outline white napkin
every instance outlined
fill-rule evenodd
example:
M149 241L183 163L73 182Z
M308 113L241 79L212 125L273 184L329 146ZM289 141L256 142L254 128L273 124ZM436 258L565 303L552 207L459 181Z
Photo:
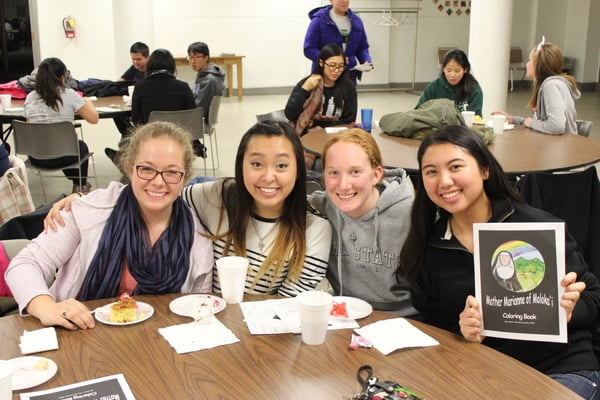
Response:
M251 334L268 334L301 333L299 312L296 298L282 298L240 303L245 321ZM349 319L330 318L328 325L328 330L345 329L349 329L358 328L358 324L355 320Z
M179 354L191 352L239 342L239 339L224 325L217 318L213 317L208 320L177 325L158 329L159 332Z
M48 327L32 331L24 331L23 335L20 338L20 342L19 346L21 349L22 354L28 354L50 350L54 350L59 348L55 327Z
M385 355L387 355L397 349L412 347L425 347L439 345L438 341L427 335L415 327L403 318L396 318L394 319L389 319L376 322L355 330L355 332L370 341L372 345Z
M373 64L369 62L366 62L362 64L358 64L353 67L352 70L356 70L364 72L370 71L374 68Z

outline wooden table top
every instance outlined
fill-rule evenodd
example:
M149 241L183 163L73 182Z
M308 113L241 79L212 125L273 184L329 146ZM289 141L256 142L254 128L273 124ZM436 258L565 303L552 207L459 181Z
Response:
M98 323L94 329L73 332L57 328L60 349L35 354L53 359L58 365L58 373L46 383L24 391L42 390L122 372L137 399L346 399L361 390L355 376L360 365L369 364L380 379L396 381L427 399L508 399L512 398L553 399L578 399L574 393L543 374L513 359L483 345L467 342L458 336L418 322L411 323L439 341L439 346L398 350L385 357L376 349L348 350L352 331L346 330L328 331L325 345L311 346L302 344L300 335L287 334L267 335L250 335L239 305L229 305L216 316L240 339L239 343L179 355L158 332L158 328L192 321L169 312L169 301L181 295L139 296L139 300L153 305L155 312L151 318L139 324L117 327ZM33 330L43 327L36 318L11 315L0 319L0 360L21 356L17 342L24 329ZM360 326L397 316L375 311L368 317L358 321ZM91 309L111 302L105 299L87 303ZM267 297L246 294L244 301L262 300ZM19 399L16 391L12 399Z
M116 110L108 112L104 111L99 111L99 118L112 118L116 116L123 116L131 114L131 105L126 104L123 100L122 96L109 96L107 97L100 97L91 103L97 108L100 107L110 107ZM0 123L9 123L15 119L25 120L22 110L18 111L7 112L3 111L0 112ZM12 99L11 104L11 108L22 108L25 101L24 99ZM75 119L79 120L83 118L76 114Z
M496 135L494 141L489 148L508 175L520 175L530 171L561 171L591 165L600 161L600 142L578 135L569 134L555 135L547 135L518 125L515 129L506 131L502 134ZM372 133L377 142L382 153L384 165L392 167L401 167L412 173L418 172L417 151L422 141L392 136L375 129ZM326 133L324 129L314 129L301 138L303 145L309 149L320 153L328 139L332 136Z

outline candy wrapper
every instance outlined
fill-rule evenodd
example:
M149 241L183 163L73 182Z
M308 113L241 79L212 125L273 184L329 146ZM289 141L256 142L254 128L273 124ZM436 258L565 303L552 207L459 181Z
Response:
M350 350L355 350L360 347L367 348L372 348L372 344L365 338L361 336L353 334L352 333L351 342L349 346Z

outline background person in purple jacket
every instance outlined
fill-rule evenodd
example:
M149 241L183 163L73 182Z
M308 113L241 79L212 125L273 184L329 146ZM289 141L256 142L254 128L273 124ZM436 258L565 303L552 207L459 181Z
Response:
M365 29L362 20L349 9L349 0L330 0L331 5L313 9L308 13L311 20L305 36L304 47L304 53L307 58L313 61L313 71L317 62L320 50L327 44L336 43L342 47L347 58L347 67L350 72L350 78L356 84L357 77L360 81L361 71L352 70L357 64L372 63Z

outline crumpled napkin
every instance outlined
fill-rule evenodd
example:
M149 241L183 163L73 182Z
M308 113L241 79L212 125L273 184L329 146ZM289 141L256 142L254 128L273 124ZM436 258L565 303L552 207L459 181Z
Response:
M24 331L22 336L20 338L20 342L19 346L21 349L22 354L28 354L45 351L58 349L59 347L55 327L48 327L32 331Z
M387 355L397 349L412 347L425 347L437 345L440 343L415 327L403 318L396 318L394 319L389 319L376 322L355 330L355 332L370 341L372 345L385 355Z
M232 332L215 317L206 320L184 324L170 326L165 328L158 328L159 332L179 354L191 352L239 342L239 340Z

